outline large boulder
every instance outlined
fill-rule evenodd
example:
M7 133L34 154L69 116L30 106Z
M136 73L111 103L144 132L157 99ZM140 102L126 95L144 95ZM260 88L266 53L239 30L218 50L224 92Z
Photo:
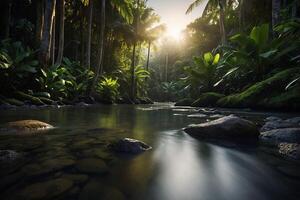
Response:
M191 125L183 130L195 138L211 140L224 140L232 142L246 142L244 143L252 142L257 140L259 135L259 131L255 124L247 120L238 117L233 115L223 117L219 119L204 123Z
M121 153L136 154L141 153L145 151L150 150L152 147L141 141L129 138L125 138L123 139L122 139L109 145L109 148L116 152Z
M19 120L21 121L16 121L7 123L4 127L3 129L7 130L8 131L32 131L43 130L53 128L53 126L44 122L43 122L36 120Z
M211 92L207 92L209 93L204 93L195 101L191 104L194 107L200 107L215 106L217 101L221 98L225 97L225 95L217 93Z
M270 147L274 149L275 151L276 152L282 156L287 158L299 160L300 158L300 128L282 128L280 129L276 129L268 131L262 132L260 136L260 140L265 144L270 145Z

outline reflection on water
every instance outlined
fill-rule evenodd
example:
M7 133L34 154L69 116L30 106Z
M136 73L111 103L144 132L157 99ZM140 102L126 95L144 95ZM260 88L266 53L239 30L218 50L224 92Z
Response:
M62 192L58 195L62 199L87 199L93 195L97 199L114 199L111 193L100 192L97 187L104 184L113 191L118 191L118 199L121 193L123 199L192 200L238 200L293 199L299 199L300 195L296 187L300 185L298 179L291 180L281 174L257 157L257 152L253 149L243 151L225 148L197 141L180 130L189 124L208 120L209 116L205 119L195 119L187 118L188 115L196 111L186 108L178 109L165 105L139 106L104 106L81 108L65 108L57 110L46 109L30 111L26 110L10 111L0 111L0 123L21 119L37 119L48 122L59 128L50 131L42 135L23 138L2 134L0 138L0 149L13 149L26 153L24 163L13 164L14 171L1 168L0 198L5 199L12 194L22 194L28 185L48 181L54 178L64 178L75 174L88 175L87 179L81 182L72 180L72 188ZM138 156L128 156L114 155L107 151L104 144L110 140L124 137L131 137L144 141L152 146L152 150ZM94 158L104 160L109 168L109 173L101 176L80 171L75 167L79 159ZM39 167L45 161L55 159L67 159L73 161L69 166L38 172ZM23 173L24 169L36 169L35 174L27 172Z

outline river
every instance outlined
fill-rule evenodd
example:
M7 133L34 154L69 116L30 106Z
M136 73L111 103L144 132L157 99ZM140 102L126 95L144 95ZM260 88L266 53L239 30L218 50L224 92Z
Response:
M205 118L190 118L186 116L198 112L193 108L175 108L170 104L156 104L152 105L106 105L86 107L68 107L56 109L50 108L36 109L0 110L0 123L24 119L36 119L52 124L55 128L38 134L30 135L20 135L4 133L0 133L0 149L12 149L21 153L21 158L15 162L2 164L0 168L0 199L85 199L182 200L247 200L300 199L300 177L287 176L279 170L277 166L295 166L294 162L290 162L262 152L256 148L249 148L233 149L202 142L195 139L184 133L181 129L192 123L197 123L209 120L209 115L217 114L213 111ZM153 146L152 150L136 156L128 156L111 153L106 147L108 142L125 137L135 138ZM253 112L246 110L222 110L217 113L225 115L232 113L251 119L259 123L267 116L276 116L287 117L291 114ZM104 161L108 169L106 173L85 173L78 168L78 161L86 159ZM93 168L93 163L90 163L88 167ZM54 183L50 180L59 180Z

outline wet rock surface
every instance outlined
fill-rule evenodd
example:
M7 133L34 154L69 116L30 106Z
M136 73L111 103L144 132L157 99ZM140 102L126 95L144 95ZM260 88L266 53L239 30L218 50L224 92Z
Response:
M183 130L194 137L201 139L211 139L236 141L243 141L247 142L250 140L254 140L258 139L259 133L258 129L257 129L256 125L249 121L232 115L224 117L219 119L204 123L191 125Z
M44 122L36 120L21 120L19 121L9 122L1 129L4 131L23 131L27 132L28 131L32 131L43 130L53 128L53 126Z
M0 162L9 162L13 161L17 159L21 156L21 154L13 150L0 150Z
M109 147L112 150L119 153L137 154L152 149L152 147L141 141L129 138L125 138L110 144Z

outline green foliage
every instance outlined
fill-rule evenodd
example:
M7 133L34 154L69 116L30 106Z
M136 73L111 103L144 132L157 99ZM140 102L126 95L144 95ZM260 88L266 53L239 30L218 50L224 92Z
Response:
M35 52L28 47L24 47L21 42L14 42L10 40L2 40L0 46L0 81L1 85L6 85L6 89L9 91L16 88L24 88L32 86L32 79L37 72L38 62L34 57ZM1 88L0 90L2 90L5 88Z
M267 79L257 83L253 85L241 93L230 95L221 99L217 103L218 105L224 107L242 107L265 108L280 108L296 107L296 103L299 106L298 100L296 99L300 97L299 91L300 87L296 87L290 90L286 90L285 87L289 82L299 76L300 72L300 68L291 68L278 73Z
M99 93L101 100L102 101L108 103L114 103L119 97L119 86L118 79L111 78L107 77L103 77L101 81L98 84L96 90L97 88L97 93Z
M40 83L41 91L46 91L51 94L54 99L58 99L62 98L71 99L86 93L88 86L91 82L94 76L93 72L83 67L77 62L71 61L64 57L63 62L60 66L54 65L46 69L40 69L41 71L40 76L35 79Z
M218 75L217 72L218 66L220 59L220 54L213 55L212 53L208 52L203 55L203 57L194 57L194 65L185 68L185 71L187 75L186 77L182 79L185 83L186 85L186 89L188 89L194 94L200 93L202 91L210 91L213 89L214 81L217 80Z

